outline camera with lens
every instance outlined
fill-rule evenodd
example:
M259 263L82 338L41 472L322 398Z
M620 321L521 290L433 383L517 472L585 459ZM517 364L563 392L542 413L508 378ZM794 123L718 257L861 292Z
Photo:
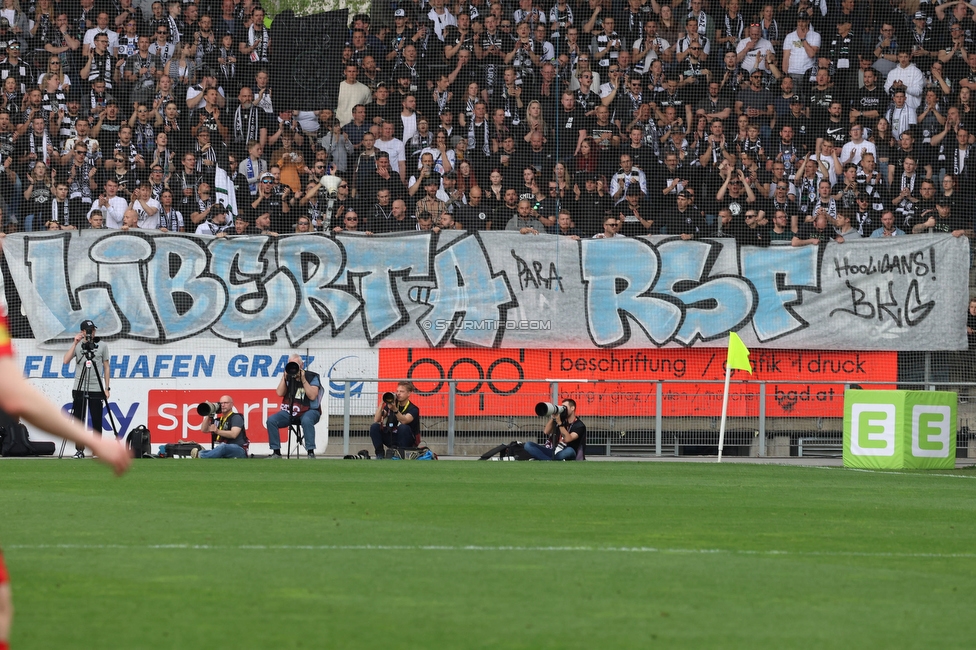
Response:
M567 416L567 406L545 402L538 402L535 407L535 412L537 416L552 416L558 414L561 419L565 419Z
M81 349L85 352L93 352L97 346L97 341L94 333L95 325L90 321L86 321L82 328L84 336L81 342Z
M297 362L291 361L286 364L285 368L285 372L287 376L294 378L299 374L301 370L300 366Z
M385 392L382 396L382 400L385 406L387 413L386 425L388 428L395 429L400 425L396 417L396 395L391 392Z
M220 413L220 407L218 403L214 402L203 402L198 405L197 410L198 415L205 417L211 417Z

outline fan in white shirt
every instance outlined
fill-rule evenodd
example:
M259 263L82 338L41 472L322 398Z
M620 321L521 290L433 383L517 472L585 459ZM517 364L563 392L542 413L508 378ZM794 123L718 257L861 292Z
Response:
M83 39L83 49L82 54L86 57L93 46L95 37L100 34L106 34L109 39L109 52L114 56L117 52L119 44L119 37L118 33L110 29L108 12L100 11L97 16L96 21L96 26L87 30Z
M920 105L926 82L924 74L911 61L911 53L907 51L898 52L898 66L889 72L885 82L884 90L890 95L893 89L902 88L906 94L906 102L913 114Z
M119 185L115 179L110 178L105 181L104 188L104 193L93 203L88 215L89 219L93 211L99 210L104 217L106 228L118 229L122 228L124 215L129 205L125 199L117 195Z

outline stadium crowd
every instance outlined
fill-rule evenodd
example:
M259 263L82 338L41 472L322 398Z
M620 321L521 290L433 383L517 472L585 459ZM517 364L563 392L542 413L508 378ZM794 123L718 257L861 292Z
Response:
M971 235L976 162L967 159L976 123L976 5L958 0L782 0L776 3L745 0L402 0L391 5L389 22L353 15L339 64L333 104L305 112L288 105L287 80L270 76L276 50L263 8L249 0L138 2L126 0L3 0L1 12L0 183L7 229L140 228L219 234L334 232L365 233L452 229L488 229L602 238L655 234L734 237L742 244L802 245L933 231ZM235 191L239 214L226 214L215 198L223 191ZM320 188L323 175L339 179L332 201Z

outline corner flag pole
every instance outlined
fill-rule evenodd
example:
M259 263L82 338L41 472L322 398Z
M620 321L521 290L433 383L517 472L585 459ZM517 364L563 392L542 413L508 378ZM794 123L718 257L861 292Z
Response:
M730 388L731 369L747 370L751 375L752 369L749 359L749 351L735 332L730 332L727 356L725 381L720 426L717 463L721 463L723 453L727 410Z

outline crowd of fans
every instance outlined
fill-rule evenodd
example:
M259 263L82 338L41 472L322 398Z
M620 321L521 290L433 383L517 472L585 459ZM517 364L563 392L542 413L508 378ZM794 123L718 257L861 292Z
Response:
M389 25L364 14L353 16L339 63L334 102L315 111L297 111L271 71L276 50L263 8L249 0L172 1L140 7L127 0L2 1L0 41L7 55L0 65L0 186L9 228L144 228L222 234L488 229L605 238L654 234L733 237L744 244L795 246L934 231L970 236L976 173L968 156L976 120L976 5L958 0L928 3L923 0L556 0L551 4L528 0L403 0L393 3ZM228 187L237 194L238 215L226 214L214 197ZM334 198L323 191L322 176L338 178Z

